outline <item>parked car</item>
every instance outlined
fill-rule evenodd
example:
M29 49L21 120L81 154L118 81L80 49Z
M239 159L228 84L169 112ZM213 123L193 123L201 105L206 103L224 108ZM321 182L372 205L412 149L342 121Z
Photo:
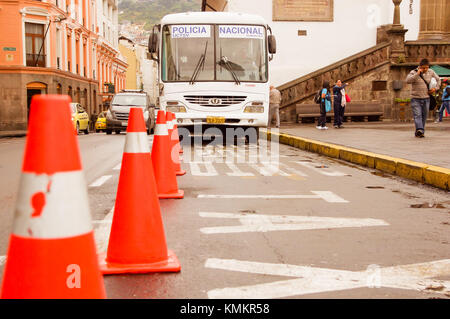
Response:
M124 90L119 93L115 94L112 99L110 108L106 113L106 133L111 135L114 130L118 135L122 131L126 131L128 123L130 108L135 107L142 107L147 129L147 134L151 134L153 132L155 125L155 115L154 106L151 106L149 96L144 91L130 90Z
M89 134L89 116L87 113L79 103L70 103L71 112L72 116L72 121L77 134L78 136L80 131L82 131L86 134Z
M95 131L98 132L105 131L106 129L106 112L101 112L97 118L95 125Z

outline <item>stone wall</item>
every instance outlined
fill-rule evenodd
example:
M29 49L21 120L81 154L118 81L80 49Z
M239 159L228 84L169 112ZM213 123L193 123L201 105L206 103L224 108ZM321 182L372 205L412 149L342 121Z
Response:
M95 81L85 81L72 76L68 76L62 71L53 72L43 69L47 72L35 73L23 72L27 70L11 70L11 73L6 73L4 69L0 73L0 130L27 130L28 109L27 104L27 84L33 82L44 83L47 87L46 94L69 94L69 87L71 87L71 97L73 101L81 103L89 114L97 113L101 100L98 96L98 83Z

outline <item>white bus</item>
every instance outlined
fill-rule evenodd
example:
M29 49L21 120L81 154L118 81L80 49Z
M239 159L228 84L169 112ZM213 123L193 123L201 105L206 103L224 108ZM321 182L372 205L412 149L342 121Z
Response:
M149 40L149 51L153 59L158 61L159 69L159 102L162 109L176 113L179 126L191 126L197 124L205 124L247 127L267 127L269 110L269 62L276 51L276 42L270 28L262 17L248 14L225 12L191 12L167 15L154 27Z

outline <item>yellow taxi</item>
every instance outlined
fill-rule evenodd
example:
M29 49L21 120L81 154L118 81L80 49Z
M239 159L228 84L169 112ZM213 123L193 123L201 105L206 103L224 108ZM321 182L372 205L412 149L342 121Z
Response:
M105 131L106 129L106 112L101 112L98 117L95 124L95 130L96 132Z
M79 103L70 103L71 112L72 116L72 121L77 134L78 135L82 130L85 134L89 134L89 116L87 113Z

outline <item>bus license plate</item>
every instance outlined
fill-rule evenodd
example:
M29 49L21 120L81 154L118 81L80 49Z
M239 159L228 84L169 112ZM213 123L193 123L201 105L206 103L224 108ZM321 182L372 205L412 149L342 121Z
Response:
M209 124L224 124L225 122L225 118L223 117L207 117L206 122Z
M122 126L127 126L128 124L128 122L122 122Z

